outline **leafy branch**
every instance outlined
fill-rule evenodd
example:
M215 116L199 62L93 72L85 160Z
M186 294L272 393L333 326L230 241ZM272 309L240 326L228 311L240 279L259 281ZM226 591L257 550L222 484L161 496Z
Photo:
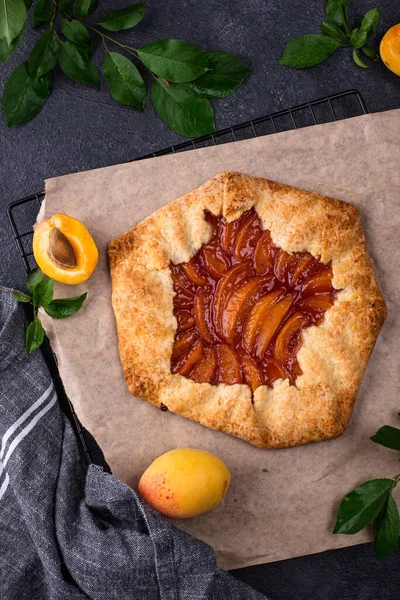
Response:
M399 513L392 492L400 480L400 473L392 479L388 478L376 479L367 482L356 488L342 499L338 510L336 524L332 533L339 534L354 534L373 523L374 537L374 550L376 558L381 558L394 552L398 545L400 534L400 522ZM371 437L372 441L385 447L400 451L400 429L390 426L383 426Z
M97 0L39 0L33 8L33 28L42 27L47 24L48 30L42 34L28 57L10 76L5 85L2 98L2 105L9 127L30 120L40 113L51 91L53 71L58 63L65 75L76 82L88 85L99 91L100 87L100 77L98 68L91 58L93 50L93 36L101 38L105 53L102 68L103 75L112 96L117 102L144 112L147 93L146 84L137 64L151 73L151 98L154 109L163 122L178 134L188 137L195 137L215 132L214 113L210 100L227 97L245 82L251 72L239 59L224 51L203 52L196 46L177 39L166 39L152 42L139 49L119 41L109 34L137 27L143 18L146 10L145 4L138 3L110 12L96 23L92 24L83 21L92 15L97 7ZM0 0L0 60L5 63L22 41L27 13L33 0ZM110 46L117 46L118 51L110 50Z
M378 46L369 46L368 41L375 32L380 16L378 8L371 9L364 16L360 25L351 30L348 21L348 0L327 0L325 7L326 19L320 22L321 34L310 34L294 37L287 43L279 60L279 64L299 69L312 67L320 63L340 48L348 47L353 48L352 54L353 60L358 67L369 68L357 53L360 48L365 56L373 60L379 60L379 51Z
M13 295L18 302L25 303L30 303L33 307L33 320L28 326L26 333L26 346L27 350L30 354L42 344L45 336L45 332L38 316L38 310L41 306L47 314L53 318L60 319L65 318L74 314L80 309L87 296L87 292L77 297L61 299L53 299L53 293L54 279L50 278L44 279L41 269L37 267L28 274L27 287L31 295L25 293L19 290L14 290Z

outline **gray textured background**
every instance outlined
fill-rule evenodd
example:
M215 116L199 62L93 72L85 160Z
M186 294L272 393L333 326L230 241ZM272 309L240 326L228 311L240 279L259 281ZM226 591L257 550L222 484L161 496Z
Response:
M295 71L276 64L285 42L294 35L318 32L319 21L323 18L324 0L295 1L237 0L167 0L160 2L148 0L146 17L135 30L115 35L135 46L166 37L175 37L197 44L204 49L224 49L241 57L254 73L242 88L229 98L215 102L217 128L222 128L330 94L356 88L362 93L370 112L400 107L400 80L380 63L363 70L353 64L350 50L341 50L321 65L306 71ZM4 115L0 114L0 283L23 288L25 275L6 216L6 208L10 202L42 189L44 178L126 161L183 140L159 121L149 103L144 115L115 104L102 81L101 93L69 81L58 69L54 78L53 91L42 112L34 121L7 130ZM400 597L400 552L382 561L374 560L370 545L356 547L237 571L236 575L270 596L271 600L311 599L316 600L394 600ZM350 0L350 22L351 26L368 9L379 6L382 16L376 36L377 41L391 25L400 22L400 4L398 0ZM21 47L5 66L0 66L0 89L10 72L25 59L41 30L28 32ZM102 0L97 14L101 17L109 10L129 4L129 0ZM103 51L96 39L95 63L101 64Z

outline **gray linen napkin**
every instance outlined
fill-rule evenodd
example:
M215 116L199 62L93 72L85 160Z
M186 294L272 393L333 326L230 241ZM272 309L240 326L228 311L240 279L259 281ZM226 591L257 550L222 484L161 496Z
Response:
M24 312L10 293L0 291L0 598L6 600L60 600L88 598L98 600L127 599L150 600L261 600L265 597L216 567L214 553L209 546L177 529L143 502L134 491L101 468L93 465L87 467L71 424L60 408L52 380L40 350L28 356L24 339L26 323Z

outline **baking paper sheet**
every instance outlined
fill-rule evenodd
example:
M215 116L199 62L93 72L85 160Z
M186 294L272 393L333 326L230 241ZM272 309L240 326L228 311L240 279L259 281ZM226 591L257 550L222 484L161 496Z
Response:
M88 281L76 287L57 285L55 292L58 297L89 293L84 307L76 316L60 321L43 320L59 361L59 368L67 392L83 425L94 435L115 475L135 488L142 473L157 455L176 447L195 447L213 452L226 462L232 474L232 482L224 502L210 513L190 520L175 521L177 526L209 543L215 549L220 567L231 569L357 544L370 539L370 531L353 536L331 535L338 503L343 495L367 479L398 474L398 454L368 441L369 437L383 424L400 425L399 362L399 283L400 247L399 243L400 201L400 109L289 132L55 178L46 182L45 217L61 211L84 222L94 237L100 253L98 268ZM351 202L359 208L376 274L388 305L389 315L370 361L348 429L344 435L334 440L283 450L262 450L220 432L216 432L133 397L126 388L119 359L115 322L111 304L111 287L107 258L108 243L160 207L198 186L219 172L228 169L265 177Z

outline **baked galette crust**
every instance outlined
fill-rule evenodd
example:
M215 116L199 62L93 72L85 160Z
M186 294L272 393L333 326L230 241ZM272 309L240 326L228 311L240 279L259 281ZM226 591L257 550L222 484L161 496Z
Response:
M262 448L280 448L331 438L342 433L346 428L366 366L377 337L386 317L385 303L374 275L357 209L350 204L268 180L228 171L219 174L198 188L158 210L133 228L110 243L109 255L112 284L112 301L117 323L120 354L126 383L132 394L207 426L236 436ZM288 380L277 380L271 389L264 385L256 389L253 398L250 388L244 384L234 385L199 383L170 371L171 353L177 324L173 312L174 293L169 264L187 262L211 236L211 228L204 218L204 210L233 221L252 207L258 212L264 228L269 230L274 244L289 252L309 252L324 263L332 261L333 285L338 291L334 306L327 311L322 324L303 330L303 345L296 356L303 373L292 386Z

